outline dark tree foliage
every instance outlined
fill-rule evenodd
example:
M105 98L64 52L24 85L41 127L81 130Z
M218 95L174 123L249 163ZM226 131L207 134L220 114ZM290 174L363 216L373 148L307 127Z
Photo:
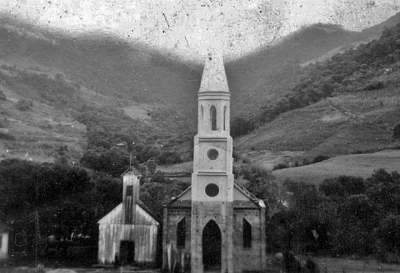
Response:
M140 192L140 198L151 210L157 219L162 222L163 205L164 205L171 201L171 198L175 197L178 195L189 186L187 183L167 179L160 173L156 173L150 181L146 181L141 187Z
M0 101L4 101L7 100L7 99L6 95L5 95L3 90L0 90Z
M336 178L324 180L322 184L319 186L319 190L327 196L333 197L336 196L343 197L348 196L354 194L360 194L365 192L366 186L363 178L357 177L345 176L341 176Z
M163 151L158 157L158 163L162 165L166 165L180 163L182 162L182 160L178 152L174 151Z
M280 251L288 249L298 252L317 252L330 253L336 255L369 255L373 254L385 261L400 262L400 252L397 240L399 226L400 204L400 175L396 172L390 173L382 169L375 171L368 179L344 176L325 180L318 189L313 185L288 181L285 184L286 190L291 193L290 204L288 209L274 215L270 220L267 226L271 251Z
M400 138L400 124L397 124L393 129L393 138L397 140L399 140Z
M124 171L128 169L129 165L129 155L125 152L115 149L107 150L100 149L96 150L87 150L81 159L81 164L86 167L98 171L105 172L115 177L120 176Z
M275 181L270 171L269 171L264 168L257 166L251 165L245 167L241 169L240 174L245 179L249 181L245 186L247 190L254 194L258 198L264 200L268 206L272 207L276 207L277 199L278 186Z
M46 238L51 235L58 240L70 240L75 235L80 235L83 244L96 244L97 238L97 221L120 202L122 189L120 181L98 172L95 176L90 176L85 169L48 163L37 163L19 160L5 160L0 162L0 212L1 218L22 234L26 234L27 241L23 245L21 250L25 251L29 254L32 254L35 236L36 210L38 215L40 238L40 252L46 254Z
M232 137L238 137L246 134L255 129L256 125L254 120L242 118L243 117L236 117L232 119L230 126L230 132Z
M384 218L380 223L378 227L375 232L377 240L377 250L378 254L382 260L389 262L393 262L400 263L400 215L390 214Z

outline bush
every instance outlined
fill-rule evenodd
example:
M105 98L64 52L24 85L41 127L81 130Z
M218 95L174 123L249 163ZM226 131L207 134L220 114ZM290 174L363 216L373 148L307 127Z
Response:
M381 81L373 81L367 85L367 86L363 89L368 91L375 90L376 90L384 88L384 83Z
M26 111L31 110L33 106L33 102L29 100L21 99L16 103L16 108L21 111Z
M376 231L377 244L377 248L378 254L380 259L386 262L400 262L400 215L389 215L383 219L380 223Z
M313 160L313 163L315 163L323 161L329 159L329 157L327 156L321 155L316 156Z
M0 101L5 101L7 98L3 91L1 89L0 91Z
M0 128L4 128L8 127L9 123L9 120L7 118L4 118L0 119Z
M12 135L8 133L2 132L0 130L0 139L14 141L16 139L15 136Z
M289 167L287 163L280 163L272 168L274 169L272 170L275 170L284 169Z
M166 165L180 163L182 162L182 160L180 156L177 152L173 151L163 151L158 157L158 163L162 165Z
M400 124L397 124L393 129L393 138L399 140L400 138Z
M231 121L230 130L232 137L238 137L246 134L255 129L256 126L254 121L245 119L240 117L236 117Z

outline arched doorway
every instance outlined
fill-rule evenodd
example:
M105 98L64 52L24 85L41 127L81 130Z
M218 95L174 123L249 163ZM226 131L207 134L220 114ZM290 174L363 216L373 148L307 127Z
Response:
M202 239L202 244L203 260L204 270L216 270L221 268L221 233L219 228L215 221L212 220L207 223L203 230Z

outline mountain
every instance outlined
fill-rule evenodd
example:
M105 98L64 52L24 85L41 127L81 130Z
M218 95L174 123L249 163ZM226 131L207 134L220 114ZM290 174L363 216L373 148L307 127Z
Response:
M40 28L19 20L2 15L0 19L0 91L5 97L0 103L2 114L0 125L0 149L2 158L19 157L47 161L66 153L74 160L78 160L87 149L99 147L109 149L119 142L131 139L142 145L162 147L180 154L183 161L191 158L191 139L195 129L196 96L202 69L200 65L183 61L175 56L167 55L139 44L129 44L117 38L105 34L91 33L76 35ZM233 117L256 117L263 114L266 106L275 105L295 88L304 75L306 66L333 52L339 52L365 40L372 39L378 30L363 33L346 31L339 26L318 24L301 30L287 37L272 47L263 49L245 57L225 64L232 96ZM247 145L242 145L244 138L237 141L243 152L257 145L258 141L249 140ZM277 145L285 150L289 147ZM253 132L247 139L258 133Z
M398 149L400 145L400 140L394 133L399 124L400 116L400 94L398 90L398 85L400 81L400 24L393 27L385 29L380 38L333 56L328 60L305 67L302 72L302 79L276 104L264 109L260 119L264 121L256 130L238 139L236 143L239 152L258 151L259 154L267 153L271 150L301 152L285 162L285 167L303 165L340 155L365 153L374 152L386 149ZM335 168L335 164L330 164L317 163L303 168L291 168L275 172L295 175L299 170L303 175L313 168L323 172L334 172L330 167ZM261 160L257 163L264 165L271 162ZM387 167L391 163L388 158Z
M271 47L263 48L242 58L233 61L226 64L227 73L233 99L232 104L232 109L235 109L234 116L253 116L257 114L263 106L275 103L292 89L301 78L302 67L313 63L327 60L337 54L372 40L378 38L385 28L392 27L400 22L400 12L387 20L375 26L359 32L345 30L340 25L317 24L305 27L289 35Z
M1 156L5 158L14 156L39 160L51 160L57 155L57 151L66 147L73 159L77 160L88 146L97 145L100 131L106 134L107 142L119 143L122 134L132 137L140 143L153 142L155 137L167 144L169 139L179 138L193 128L192 121L196 91L200 77L200 68L193 64L185 63L139 45L132 46L116 38L97 34L75 37L38 28L7 17L2 17L0 25L0 89L4 97L0 104L2 112L1 133ZM18 109L18 104L31 104L24 110Z

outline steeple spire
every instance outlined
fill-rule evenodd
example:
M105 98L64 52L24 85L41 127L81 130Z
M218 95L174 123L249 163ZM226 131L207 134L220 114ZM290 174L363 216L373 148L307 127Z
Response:
M229 92L229 89L226 76L224 64L222 54L214 50L209 50L205 63L202 76L199 92L222 91Z

